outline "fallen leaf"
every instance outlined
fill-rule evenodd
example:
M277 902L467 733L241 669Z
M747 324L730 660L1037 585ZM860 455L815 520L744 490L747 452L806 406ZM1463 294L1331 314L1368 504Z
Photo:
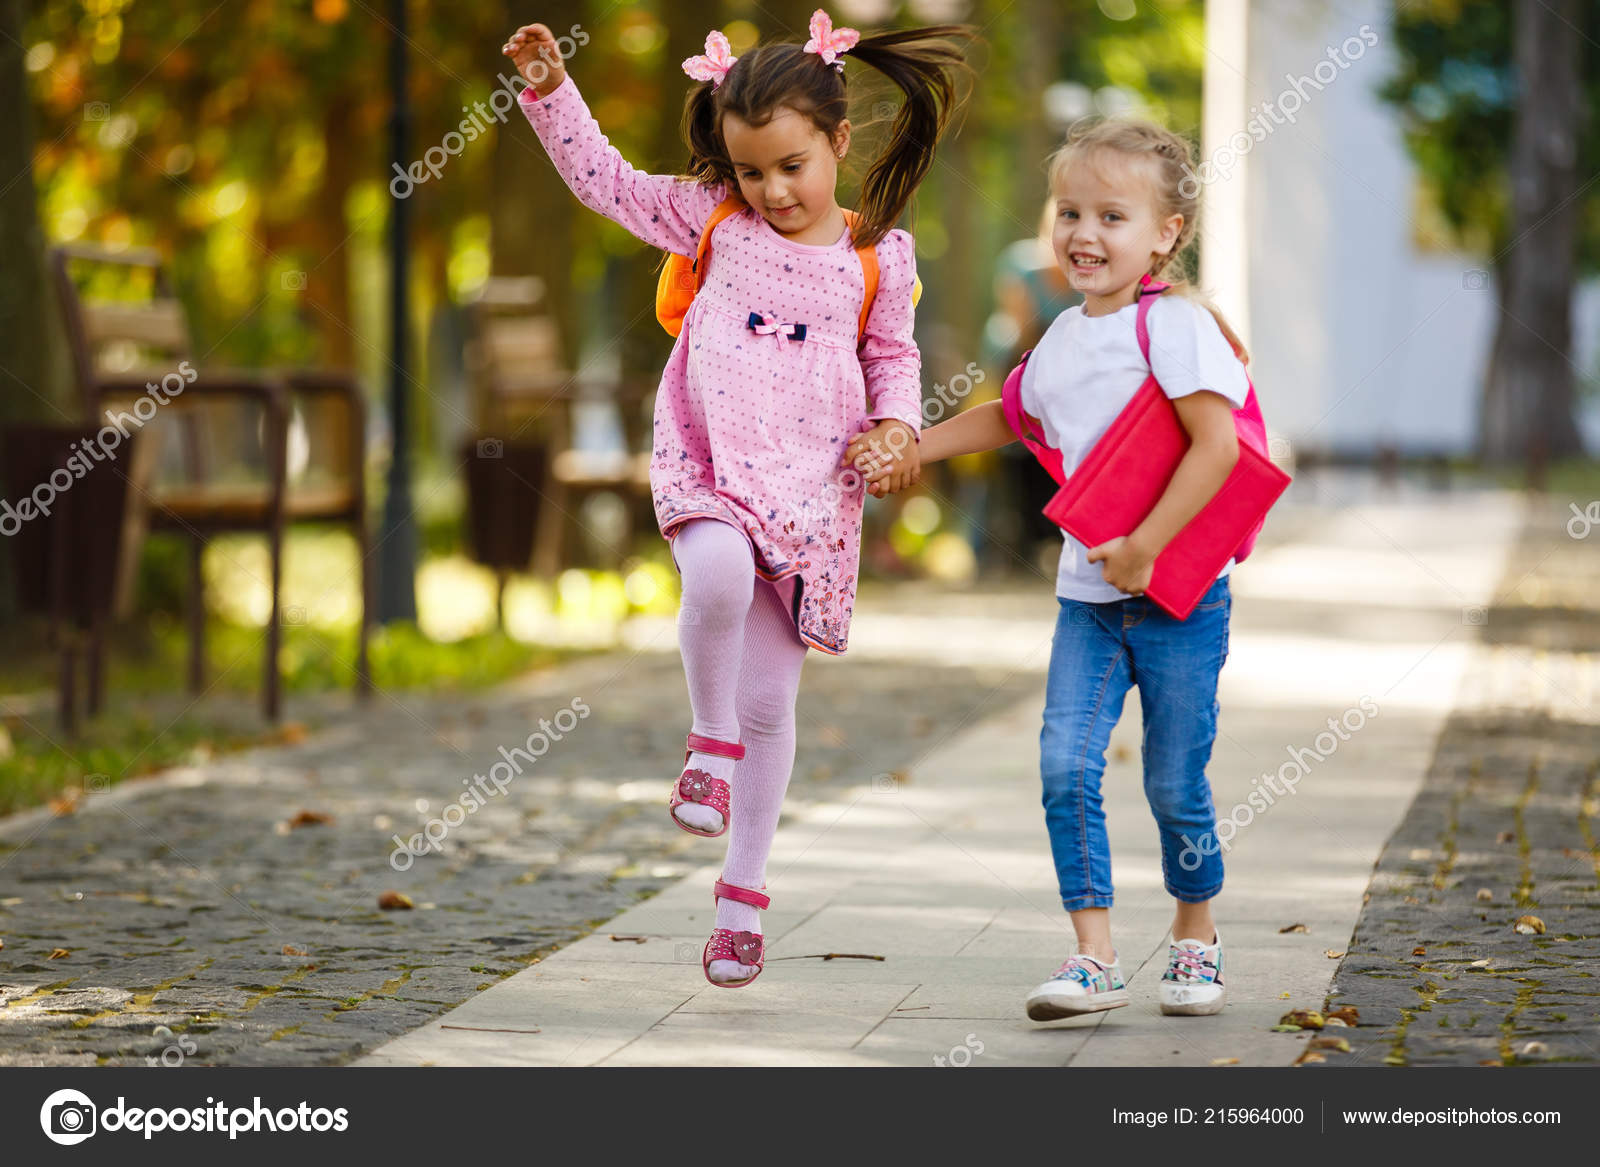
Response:
M1518 918L1514 925L1514 930L1520 934L1544 934L1546 930L1545 922L1540 917L1529 915L1525 915Z
M1342 1018L1332 1016L1328 1016L1325 1020L1325 1029L1329 1028L1348 1027L1348 1023Z
M623 935L611 934L610 939L614 942L633 942L637 944L642 944L648 941L648 937L643 936Z
M46 958L52 960L64 958L70 955L71 950L64 948L57 947L52 950Z
M1408 896L1403 897L1402 903L1415 905L1421 902L1418 897L1408 895Z
M1481 902L1491 902L1493 899L1493 891L1488 888L1479 888L1476 893L1477 900Z
M1489 966L1490 962L1488 958L1472 961L1468 967L1475 968L1484 968Z
M1308 1049L1299 1056L1292 1065L1297 1065L1317 1063L1326 1063L1326 1056Z
M378 905L380 909L385 910L403 909L408 910L414 907L412 900L402 893L393 890L382 892L378 898Z
M1280 994L1280 999L1289 999L1292 995L1286 991Z
M304 956L309 955L308 951L294 946L290 944L283 944L281 951L281 955L296 956Z
M287 822L291 829L307 826L328 824L333 821L332 816L323 812L302 809Z
M291 721L283 724L278 731L277 739L280 743L292 745L302 743L307 738L307 729L303 723Z
M1425 956L1427 951L1425 947L1419 946L1412 949L1412 956Z
M0 937L0 949L4 949L4 939Z
M1304 923L1296 923L1283 927L1278 930L1279 934L1292 934L1290 933L1302 934L1309 933L1309 929Z
M1390 1054L1383 1059L1384 1064L1402 1066L1407 1064L1405 1056L1396 1054Z
M1347 1005L1331 1011L1326 1015L1330 1018L1336 1018L1353 1027L1359 1025L1359 1013L1358 1008L1352 1005Z
M1300 1026L1296 1025L1281 1024L1270 1027L1270 1031L1275 1032L1301 1032Z
M1528 1041L1518 1052L1518 1056L1526 1057L1543 1055L1548 1052L1548 1048L1545 1043L1537 1041Z
M1352 1051L1347 1038L1335 1036L1323 1036L1312 1039L1309 1043L1309 1048L1316 1049L1331 1049L1341 1052L1348 1053Z
M1238 1065L1240 1059L1236 1057L1219 1057L1211 1060L1211 1065L1215 1066Z
M82 792L80 788L71 788L62 792L59 796L51 797L48 801L48 806L54 816L62 817L74 814L77 810Z
M1339 959L1346 955L1346 950L1326 949L1324 955L1329 959Z
M1497 836L1496 840L1497 844L1504 844L1514 842L1516 838L1515 832L1510 831L1502 831Z
M1482 1060L1478 1062L1478 1066L1491 1067L1498 1067L1503 1065L1503 1063L1496 1059L1490 1059L1488 1060Z
M1294 1010L1281 1017L1278 1024L1283 1025L1292 1025L1298 1028L1319 1030L1323 1028L1325 1023L1324 1015L1320 1011L1314 1010Z

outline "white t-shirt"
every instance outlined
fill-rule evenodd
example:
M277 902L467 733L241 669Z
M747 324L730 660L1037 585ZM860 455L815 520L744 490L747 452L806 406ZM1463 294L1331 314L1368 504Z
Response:
M1174 292L1159 296L1147 313L1150 342L1150 365L1146 364L1136 337L1137 303L1103 316L1085 316L1081 305L1066 309L1052 323L1027 361L1019 389L1022 409L1040 421L1047 443L1062 452L1064 473L1068 478L1135 394L1152 370L1168 398L1176 398L1201 390L1212 390L1242 408L1249 390L1245 371L1209 310ZM1097 603L1129 598L1104 580L1101 563L1088 563L1084 546L1063 531L1064 543L1057 575L1057 596ZM1219 574L1219 578L1231 571L1232 559Z

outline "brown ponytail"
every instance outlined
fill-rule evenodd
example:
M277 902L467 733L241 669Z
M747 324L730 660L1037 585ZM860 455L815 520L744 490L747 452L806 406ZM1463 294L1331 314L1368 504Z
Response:
M969 70L959 43L976 38L971 26L944 25L865 35L839 60L858 61L879 70L905 95L887 135L887 144L865 175L853 240L857 247L873 246L895 226L931 167L937 143L959 103L954 75ZM739 185L720 132L723 115L731 113L755 127L767 124L780 108L791 108L810 119L815 128L832 139L848 110L844 75L795 43L782 42L758 46L740 56L718 87L703 81L690 92L685 105L683 133L691 154L685 176L710 186L723 181L735 193Z

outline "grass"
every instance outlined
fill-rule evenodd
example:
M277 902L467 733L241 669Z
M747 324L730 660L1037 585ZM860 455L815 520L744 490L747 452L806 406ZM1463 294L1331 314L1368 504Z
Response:
M68 742L58 727L53 697L60 657L47 645L42 621L7 626L6 653L0 655L0 694L14 694L0 720L0 814L53 801L64 811L109 784L177 764L199 762L222 752L289 739L323 723L315 713L303 725L267 726L258 713L264 662L267 566L264 541L236 535L212 541L204 565L209 604L204 694L193 702L186 689L188 643L181 617L185 549L174 540L149 540L143 551L137 595L148 610L114 628L107 639L106 709ZM676 575L664 561L664 544L655 557L631 558L622 571L569 571L550 583L518 576L507 591L506 617L515 637L496 624L493 574L453 554L425 556L417 576L418 623L394 623L374 630L368 647L374 684L381 692L467 693L484 690L530 670L558 663L586 650L539 642L552 630L595 629L594 644L604 646L606 631L631 614L676 611ZM278 667L289 699L354 689L359 578L353 542L336 532L294 528L286 539L281 604L284 621Z

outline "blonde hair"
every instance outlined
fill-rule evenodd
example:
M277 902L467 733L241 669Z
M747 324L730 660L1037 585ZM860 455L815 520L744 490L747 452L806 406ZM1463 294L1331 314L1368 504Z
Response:
M1195 238L1199 212L1199 183L1194 177L1192 150L1186 138L1147 121L1128 118L1116 118L1078 124L1048 160L1049 189L1055 193L1070 166L1094 153L1105 151L1130 160L1147 162L1151 190L1161 219L1180 214L1183 220L1178 237L1168 254L1153 257L1149 275L1169 283L1173 293L1182 295L1208 310L1241 361L1247 365L1250 358L1243 342L1218 309L1187 277L1185 254Z

